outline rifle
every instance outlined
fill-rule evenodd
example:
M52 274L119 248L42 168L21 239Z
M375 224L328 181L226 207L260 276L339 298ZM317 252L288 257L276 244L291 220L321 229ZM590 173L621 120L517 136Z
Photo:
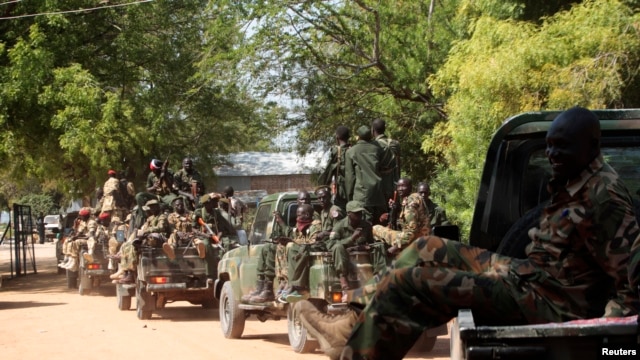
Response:
M159 182L163 193L168 193L172 192L172 179L168 179L167 174L169 162L169 158L166 158L166 159L163 163L161 168L161 172L159 178Z
M388 216L388 228L392 229L393 230L398 230L398 224L397 226L398 216L398 209L399 207L397 203L397 191L394 191L393 200L393 204L390 208Z
M198 185L197 181L192 181L191 184L191 194L193 197L193 205L194 209L198 207L199 203L198 190Z
M198 224L204 227L207 231L207 236L209 236L212 240L214 244L214 246L220 247L222 249L221 245L218 243L220 242L219 238L212 230L209 226L210 225L206 224L202 218L198 218Z

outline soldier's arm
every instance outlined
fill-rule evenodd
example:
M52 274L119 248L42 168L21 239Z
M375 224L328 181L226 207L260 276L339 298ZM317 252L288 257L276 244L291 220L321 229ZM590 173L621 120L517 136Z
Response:
M353 196L356 178L355 170L353 160L351 154L351 150L348 150L345 157L345 189L348 200L353 199Z

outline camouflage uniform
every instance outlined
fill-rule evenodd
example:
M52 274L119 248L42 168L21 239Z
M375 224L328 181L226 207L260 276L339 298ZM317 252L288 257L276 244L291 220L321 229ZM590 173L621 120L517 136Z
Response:
M287 244L285 253L287 270L286 275L290 286L308 289L309 285L309 252L318 251L323 247L317 248L316 237L318 233L322 230L321 224L319 220L313 220L307 229L299 231L295 228L292 229L292 235L293 241Z
M385 226L377 225L373 226L373 234L375 239L383 241L390 246L395 246L400 249L404 248L417 238L421 236L425 236L430 234L430 220L422 198L419 193L413 193L402 199L401 211L398 220L399 225L402 229L401 231L393 230Z
M168 215L168 222L171 228L171 233L167 242L174 248L179 245L181 240L186 237L186 235L193 232L193 213L189 212L185 212L184 214L180 214L176 212L173 212Z
M146 192L141 192L136 194L135 197L136 203L140 209L147 201L152 200L156 200L160 201L167 207L171 207L171 203L174 201L177 196L173 191L172 187L166 186L162 186L152 193ZM157 176L152 170L148 175L146 183L146 188L150 188L161 179ZM173 175L168 169L166 175L166 176L173 179Z
M158 215L153 215L148 217L140 230L141 232L149 234L160 234L164 239L170 232L170 228L167 217L163 212ZM138 255L134 242L137 238L135 233L121 246L121 268L125 270L135 270L137 265ZM143 241L147 246L160 247L163 243L158 241L155 237L147 236Z
M551 204L543 211L539 226L528 231L532 241L527 248L527 259L514 259L474 247L432 236L418 239L402 252L394 268L381 278L374 296L361 314L348 340L344 355L353 359L368 358L401 359L423 331L448 322L460 308L470 308L479 323L496 325L555 322L602 316L625 316L638 313L638 292L629 285L628 275L635 276L630 284L637 284L637 274L628 274L627 267L630 258L638 259L640 247L639 229L633 211L631 197L613 169L599 156L574 180L564 186L551 181L549 187L552 194ZM630 256L630 249L636 250Z
M192 210L198 205L197 202L198 198L197 197L205 194L205 188L204 183L202 177L198 171L193 168L189 174L183 167L173 175L173 177L175 186L178 190L194 197L193 198L185 199L185 205ZM192 185L193 183L197 184L196 194L192 194Z
M95 239L97 226L97 222L93 219L89 218L89 219L85 221L79 218L74 225L74 236L75 240L66 242L68 254L73 257L78 258L80 250L83 245L88 245L95 246Z

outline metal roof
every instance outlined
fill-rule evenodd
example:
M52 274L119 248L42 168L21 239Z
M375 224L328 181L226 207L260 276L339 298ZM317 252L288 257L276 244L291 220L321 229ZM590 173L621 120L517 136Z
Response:
M318 152L311 152L303 156L293 152L281 152L277 153L257 152L245 152L230 154L225 156L225 160L231 164L214 168L216 175L225 177L240 176L258 176L308 174L321 172L326 164L328 152Z

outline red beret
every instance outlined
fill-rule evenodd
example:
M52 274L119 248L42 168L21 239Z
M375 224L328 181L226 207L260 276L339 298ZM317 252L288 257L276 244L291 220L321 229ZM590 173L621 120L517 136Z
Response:
M86 216L90 215L91 212L90 209L85 207L79 210L78 215L82 216Z
M109 171L108 169L108 175L115 175L117 174L115 170L110 169Z
M110 213L106 212L101 212L99 216L99 219L102 220L109 219L110 217Z

